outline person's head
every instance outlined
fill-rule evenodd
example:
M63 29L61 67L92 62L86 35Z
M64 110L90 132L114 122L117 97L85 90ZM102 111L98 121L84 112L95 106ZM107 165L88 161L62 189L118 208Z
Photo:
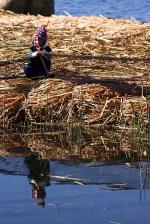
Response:
M32 188L32 198L39 199L44 199L46 197L46 193L44 188L40 186L37 186L33 185Z
M39 207L42 208L46 207L45 206L45 201L43 200L40 201L36 202L33 204Z
M33 43L36 47L40 48L44 46L46 44L47 38L47 32L45 26L42 26L36 30L33 35Z
M37 199L39 200L37 201L33 204L39 207L44 208L45 206L45 201L44 200L46 196L46 193L44 188L40 186L32 185L32 198Z

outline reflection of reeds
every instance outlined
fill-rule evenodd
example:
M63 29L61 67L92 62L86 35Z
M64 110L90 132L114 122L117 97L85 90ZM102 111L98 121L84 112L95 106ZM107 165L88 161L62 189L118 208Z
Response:
M16 157L25 156L26 154L27 149L26 148L26 144L21 136L18 134L12 135L14 134L7 134L1 133L0 138L0 155L3 156L3 155L8 156Z
M7 135L1 134L0 141L1 149L9 153L10 149L20 147L26 147L32 151L32 153L37 153L42 158L62 160L78 159L89 160L97 160L110 161L120 159L128 160L132 162L135 159L140 161L144 158L148 158L149 154L149 144L145 136L141 136L141 139L133 137L133 132L126 133L120 132L115 133L111 131L97 133L97 129L88 129L86 130L80 127L74 127L68 131L69 129L52 127L52 130L46 133L41 133L40 129L33 133L25 133L13 135L9 134Z

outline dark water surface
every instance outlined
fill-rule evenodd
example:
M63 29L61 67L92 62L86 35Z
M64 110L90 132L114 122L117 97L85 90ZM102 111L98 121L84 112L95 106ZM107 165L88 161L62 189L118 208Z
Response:
M126 18L128 19L132 17L138 20L150 22L150 1L148 0L97 0L76 0L72 1L68 0L56 0L55 7L55 13L60 15L65 13L66 12L74 16L91 15L102 15L107 17L118 18Z

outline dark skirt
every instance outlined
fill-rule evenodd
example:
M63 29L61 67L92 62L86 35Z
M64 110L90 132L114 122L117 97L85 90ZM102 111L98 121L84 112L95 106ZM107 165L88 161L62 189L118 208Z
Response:
M24 67L24 71L25 77L30 78L32 77L45 76L47 75L46 71L44 70L45 69L40 67L39 69L38 67L36 68L30 65L28 65Z

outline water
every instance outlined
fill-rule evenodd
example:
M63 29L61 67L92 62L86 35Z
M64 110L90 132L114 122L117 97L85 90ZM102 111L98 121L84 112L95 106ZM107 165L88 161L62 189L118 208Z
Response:
M89 224L93 223L96 224L100 222L104 224L113 223L122 223L126 224L131 223L142 224L140 223L149 224L150 219L149 216L149 199L140 201L138 199L138 190L129 190L127 195L126 191L106 191L97 186L92 185L87 187L88 186L64 185L56 185L52 184L46 191L47 191L46 205L45 208L41 208L33 204L32 200L30 198L30 188L25 177L21 177L17 176L13 177L9 176L9 178L1 175L1 190L6 193L1 195L0 213L1 219L1 224L16 224L35 223L39 224L43 223L64 224L73 224L77 223L81 224L85 223ZM149 195L150 191L147 189L147 195ZM10 184L11 186L11 191L10 188Z
M35 222L37 224L45 223L62 224L84 224L96 224L100 222L103 224L114 223L129 224L150 224L149 212L150 194L150 183L149 172L150 168L149 155L149 140L146 139L147 133L141 134L139 139L139 132L135 130L127 132L121 131L116 132L109 130L100 130L98 126L85 128L81 127L68 127L56 126L48 127L42 134L42 128L37 125L36 128L20 128L20 134L18 130L14 130L10 134L10 129L5 133L1 129L0 136L0 177L1 181L0 188L0 215L2 224L31 224Z
M143 1L143 0L114 0L76 0L72 1L68 0L56 0L55 3L55 13L58 15L66 14L63 12L66 12L74 16L91 15L102 15L107 17L116 18L124 18L129 19L133 17L134 18L138 20L143 21L150 22L150 1L148 0Z
M84 223L89 224L93 223L96 224L100 222L104 224L113 223L123 223L150 224L150 219L149 214L150 192L149 185L145 186L140 184L145 182L145 172L143 172L143 180L140 176L140 171L136 164L132 169L128 169L124 163L110 163L98 162L92 163L79 161L75 164L65 161L58 161L40 160L35 157L30 156L26 157L8 157L0 156L0 176L1 182L0 189L1 193L0 214L2 224L17 224L34 223L39 224L43 223L64 224L77 223L82 224ZM45 193L39 197L33 196L34 183L43 188ZM78 183L68 179L65 180L54 178L58 176L62 176L70 178L81 178ZM141 163L142 167L144 165L149 168L149 163Z
M140 137L144 139L138 143L138 133L118 133L110 131L103 132L96 128L84 130L79 127L75 127L70 130L60 127L55 131L39 134L39 130L34 130L33 135L28 129L26 133L1 133L0 138L0 177L1 181L0 190L0 215L2 224L23 224L36 222L38 224L44 223L63 224L84 224L96 224L100 222L104 224L113 223L149 224L150 220L149 214L150 192L149 172L150 164L148 159L149 155L145 152L148 145L144 135Z

